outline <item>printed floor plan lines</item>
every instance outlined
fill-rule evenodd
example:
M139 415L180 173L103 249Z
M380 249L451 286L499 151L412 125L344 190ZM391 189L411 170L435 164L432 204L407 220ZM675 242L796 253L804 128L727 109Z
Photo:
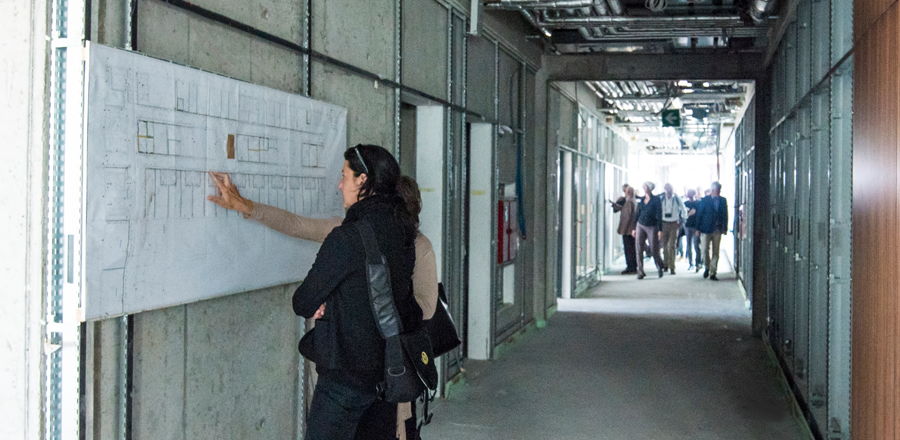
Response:
M87 299L86 317L96 319L168 306L300 280L315 257L317 244L288 238L207 201L217 190L207 172L228 172L241 193L252 200L311 217L330 217L342 214L342 201L336 186L346 142L346 110L330 104L128 52L92 44L89 49L87 100L85 266ZM203 274L220 273L213 281Z

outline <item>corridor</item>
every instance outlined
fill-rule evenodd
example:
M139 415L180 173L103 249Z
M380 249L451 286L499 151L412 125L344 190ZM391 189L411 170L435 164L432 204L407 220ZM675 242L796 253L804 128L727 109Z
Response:
M335 440L339 435L315 432L328 419L314 402L320 377L339 376L359 386L344 407L372 406L385 374L380 322L363 299L366 248L341 241L334 228L352 225L369 203L392 203L395 217L378 226L381 250L393 249L391 287L404 333L427 321L432 341L461 341L405 354L437 376L432 423L423 430L425 440L713 439L900 440L900 195L900 75L900 0L0 0L5 66L0 71L6 147L0 155L0 236L4 304L0 317L0 440ZM720 242L719 282L705 280L682 262L661 280L650 260L646 279L618 275L643 235L669 247L678 231ZM394 431L394 410L329 425L367 439L416 440L414 429Z
M631 276L610 276L580 299L560 300L559 312L551 318L549 327L526 334L496 361L468 363L467 384L453 398L437 402L433 423L423 431L423 437L477 440L512 439L622 440L661 439L781 439L790 440L810 438L800 421L793 414L787 392L779 382L778 373L761 340L750 337L750 316L732 273L723 273L719 283L707 281L682 267L679 275L637 281Z

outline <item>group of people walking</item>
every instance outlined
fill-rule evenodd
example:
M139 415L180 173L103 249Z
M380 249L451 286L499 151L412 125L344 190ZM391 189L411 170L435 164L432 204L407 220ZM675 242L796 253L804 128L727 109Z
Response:
M637 198L634 188L627 184L623 185L623 196L611 203L613 210L621 215L617 232L622 236L627 266L622 274L636 274L639 280L645 278L644 263L645 251L653 259L660 278L667 272L675 276L676 256L681 235L686 237L685 253L691 269L699 273L700 267L704 269L703 277L716 281L721 237L727 232L728 216L727 201L721 194L721 183L713 182L705 196L699 199L696 190L687 190L684 200L675 193L672 184L665 184L663 194L654 195L655 183L647 181L643 185L643 195Z

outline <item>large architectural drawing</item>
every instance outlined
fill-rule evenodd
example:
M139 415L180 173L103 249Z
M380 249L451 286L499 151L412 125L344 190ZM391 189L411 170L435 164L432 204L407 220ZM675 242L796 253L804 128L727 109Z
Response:
M244 196L303 215L318 217L341 215L341 199L336 187L346 140L346 110L329 104L124 51L93 44L89 48L85 143L84 279L85 318L96 319L169 306L301 280L314 258L319 244L288 238L206 201L216 190L207 171L227 171Z

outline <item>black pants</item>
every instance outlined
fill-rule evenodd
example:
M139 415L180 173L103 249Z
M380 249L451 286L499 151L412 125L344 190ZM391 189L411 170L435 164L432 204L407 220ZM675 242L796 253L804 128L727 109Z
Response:
M637 267L636 256L636 252L635 239L631 234L622 235L623 244L625 253L626 265L627 265L626 270L629 271L635 271Z
M418 430L418 426L416 414L417 408L416 402L415 400L411 402L411 407L412 417L408 418L405 422L406 438L408 440L421 440Z
M330 375L320 375L315 390L307 420L306 440L396 440L397 405L377 398L374 386L363 387Z

